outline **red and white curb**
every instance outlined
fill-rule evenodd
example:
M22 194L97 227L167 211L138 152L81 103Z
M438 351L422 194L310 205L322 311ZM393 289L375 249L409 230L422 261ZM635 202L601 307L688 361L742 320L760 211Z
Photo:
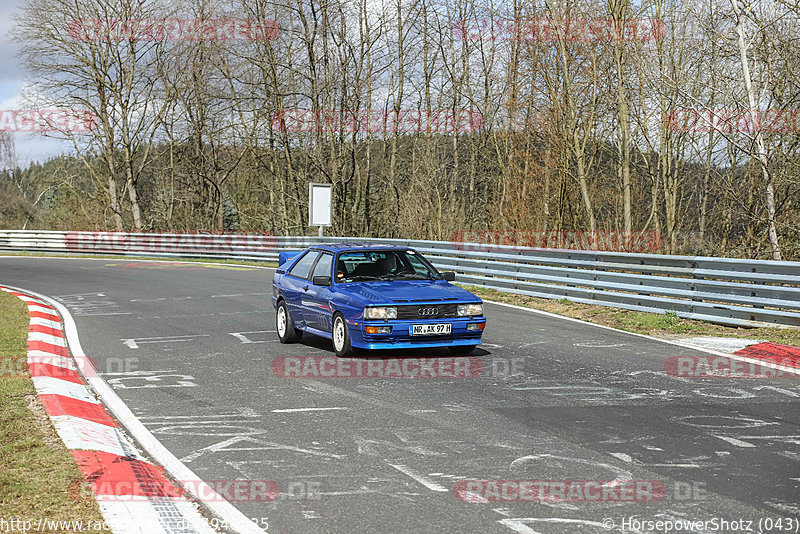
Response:
M685 338L678 340L685 345L695 347L699 349L707 349L735 356L759 360L766 364L772 363L795 369L800 369L800 347L779 344L757 339L714 337L697 337Z
M199 510L166 476L165 470L177 480L196 481L187 490L200 500L226 530L242 533L264 533L261 529L204 483L160 444L97 373L80 346L74 321L66 308L56 301L29 291L0 286L1 290L17 297L27 303L30 320L28 343L28 364L31 377L39 397L58 434L76 461L86 480L90 482L104 519L113 532L119 534L188 534L192 533L209 534L216 532ZM163 468L148 461L131 440L123 435L118 419L132 435ZM106 410L106 406L112 411L116 419Z

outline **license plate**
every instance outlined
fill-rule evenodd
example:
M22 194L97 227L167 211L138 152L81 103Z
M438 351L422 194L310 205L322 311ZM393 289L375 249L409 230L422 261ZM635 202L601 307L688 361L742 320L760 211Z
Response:
M410 327L410 335L414 336L417 335L446 335L452 333L452 324L448 323L444 323L442 324L434 324L412 325Z

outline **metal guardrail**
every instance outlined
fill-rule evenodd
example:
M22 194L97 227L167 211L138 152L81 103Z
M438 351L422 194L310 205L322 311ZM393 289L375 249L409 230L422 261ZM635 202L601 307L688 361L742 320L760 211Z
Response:
M166 234L97 232L0 231L0 250L161 257L277 261L279 251L302 248L317 243L350 242L391 243L412 247L423 253L437 268L459 272L458 281L514 293L656 313L674 312L680 317L737 326L785 325L800 326L800 262L790 262L576 250L541 249L498 245L392 239L253 235Z

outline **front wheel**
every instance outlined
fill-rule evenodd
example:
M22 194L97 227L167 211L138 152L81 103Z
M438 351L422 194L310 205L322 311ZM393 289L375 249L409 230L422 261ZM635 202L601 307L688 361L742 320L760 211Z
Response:
M459 356L465 356L471 354L475 349L478 345L461 345L459 346L453 346L449 347L451 354Z
M337 357L347 357L352 355L353 351L350 340L349 330L343 315L337 313L334 317L332 336L333 346Z
M280 301L276 314L276 328L279 338L280 343L285 344L297 342L302 335L302 331L295 328L294 323L288 311L285 301Z

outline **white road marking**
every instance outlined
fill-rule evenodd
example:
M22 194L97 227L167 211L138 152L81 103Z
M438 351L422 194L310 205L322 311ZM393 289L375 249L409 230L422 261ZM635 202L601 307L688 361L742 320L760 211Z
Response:
M800 516L800 508L797 504L784 502L779 500L772 500L767 503L773 506L773 507L783 511L784 512L791 515ZM796 478L794 480L800 480Z
M739 436L742 438L750 440L760 440L758 439L769 440L782 441L793 444L800 444L800 435L768 435L766 436Z
M273 330L265 330L263 331L258 331L236 332L230 333L228 334L240 340L244 344L249 344L266 343L272 340L252 340L246 335L249 334L274 333L277 331Z
M403 465L389 464L392 467L405 474L429 489L433 491L442 492L449 492L449 489L437 483L414 471Z
M698 468L705 467L699 464L689 463L645 463L640 465L644 467L655 467L678 468Z
M341 410L350 410L346 407L322 407L320 408L301 408L283 409L279 409L271 410L272 413L283 413L306 412L320 411Z
M243 419L249 417L260 417L260 415L251 410L246 412L247 408L241 412L243 413L227 414L203 415L162 415L140 416L140 419L176 420L179 419L198 419L205 423L209 418L214 419L232 417L241 418Z
M745 448L755 448L756 446L750 443L734 438L728 436L712 435L715 437L738 447Z
M587 341L589 342L574 343L573 345L577 347L594 348L613 348L625 346L629 345L626 343L606 343L598 341Z
M140 344L153 344L164 343L187 342L199 337L210 337L210 334L194 334L192 335L169 336L145 338L137 338L121 339L121 341L131 349L138 349Z
M282 450L301 453L309 455L341 459L345 456L312 450L271 442L263 441L254 437L248 436L233 436L233 437L212 445L197 450L182 458L181 461L188 463L208 452L237 451ZM239 447L231 447L240 443L252 443L259 446Z
M711 398L728 399L744 399L757 397L755 395L743 389L730 387L721 386L719 387L699 388L692 391L698 395Z
M633 458L629 455L624 453L620 453L612 452L613 453L608 453L612 456L627 463L633 463Z
M792 391L781 388L774 386L763 385L761 386L757 386L752 389L755 391L760 391L766 389L770 390L786 395L790 397L796 397L794 398L800 397L800 394L796 393Z
M161 371L167 374L156 374L150 371L132 371L121 373L109 373L109 375L123 375L118 378L109 379L107 382L116 388L125 389L159 388L166 387L196 387L195 379L192 375L174 374L169 374L171 371ZM141 385L129 385L125 382L139 381ZM163 379L172 379L167 381Z
M773 425L779 425L779 422L770 422L754 418L723 415L689 415L674 418L678 423L694 427L712 429L712 428L721 429L755 428ZM714 423L688 422L697 419L701 420L705 419L714 421Z
M508 466L516 468L531 460L550 459L562 460L576 463L601 467L606 469L616 474L616 478L604 484L610 486L622 482L633 480L632 472L607 463L580 458L561 456L549 454L537 454L535 455L528 455L520 457L512 461Z

